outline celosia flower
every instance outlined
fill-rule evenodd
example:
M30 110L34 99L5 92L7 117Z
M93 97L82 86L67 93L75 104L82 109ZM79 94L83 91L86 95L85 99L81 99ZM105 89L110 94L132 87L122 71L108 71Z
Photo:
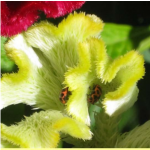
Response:
M90 87L97 84L101 86L102 90L102 94L101 99L107 114L112 115L118 115L133 105L137 98L138 90L136 84L139 79L144 75L144 60L137 52L131 51L123 56L113 60L107 55L104 43L100 37L100 32L102 31L103 25L102 21L94 15L86 15L83 13L78 14L70 14L67 19L62 21L57 27L47 22L42 22L31 27L25 32L11 38L5 46L7 53L15 62L18 65L19 69L18 73L8 74L4 74L2 80L2 108L12 104L23 103L46 110L46 111L34 115L18 124L18 126L13 126L8 127L2 124L2 139L9 141L24 147L48 147L44 140L49 140L49 144L52 148L56 146L59 140L58 130L64 132L78 138L87 139L91 139L91 134L88 127L84 124L90 125L90 120L88 110L87 96L90 92ZM67 86L71 94L67 102L64 106L59 99L60 91ZM76 127L84 132L80 135L73 129ZM31 129L34 133L32 139L27 139ZM63 117L59 110L68 116L64 116ZM37 139L37 141L29 141L33 139ZM49 139L54 136L58 138ZM50 109L56 111L49 111ZM52 130L55 133L51 133Z
M16 145L20 147L27 148L52 148L57 147L58 143L60 139L60 135L59 132L62 132L70 135L77 138L87 139L91 139L91 133L89 128L84 124L68 117L63 115L61 112L57 111L44 111L39 113L35 113L31 116L30 117L26 117L26 121L22 121L17 125L13 125L9 127L3 124L1 125L1 129L2 143L3 145L3 141L6 141L12 143L12 145Z
M59 17L71 12L76 9L80 8L84 3L83 1L40 1L18 1L14 2L10 1L2 1L1 4L1 35L6 36L11 36L20 33L25 30L35 22L39 18L40 12L41 11L43 11L45 14L47 18L54 18Z

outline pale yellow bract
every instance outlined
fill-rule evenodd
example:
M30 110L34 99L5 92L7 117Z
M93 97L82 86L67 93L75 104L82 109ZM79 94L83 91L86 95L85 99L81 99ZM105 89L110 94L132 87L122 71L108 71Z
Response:
M17 73L8 74L4 74L1 81L2 91L2 103L1 107L3 108L13 104L24 103L31 106L45 110L39 113L34 114L17 125L13 125L9 127L3 124L1 125L2 140L9 142L20 147L39 148L43 148L56 147L60 139L60 132L85 140L91 140L92 134L88 126L90 126L90 119L88 110L87 95L89 91L89 88L96 84L100 85L102 89L102 93L101 100L106 113L110 115L118 115L132 106L137 99L138 91L136 84L138 80L142 78L144 74L144 59L135 51L131 51L128 53L113 60L107 55L105 46L100 36L104 24L96 15L86 15L83 13L75 13L70 15L60 23L57 27L47 22L41 22L34 25L24 32L11 38L5 45L6 52L15 62L18 66L19 70ZM60 92L64 87L68 87L72 94L70 96L68 101L64 106L59 99Z

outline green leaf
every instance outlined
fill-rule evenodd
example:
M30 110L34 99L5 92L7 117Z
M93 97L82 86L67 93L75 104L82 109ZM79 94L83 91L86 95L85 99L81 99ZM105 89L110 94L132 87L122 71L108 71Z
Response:
M9 59L7 55L6 54L4 47L4 45L7 40L7 38L3 37L1 37L1 73L9 73L15 71L17 71L17 67L13 61Z
M148 49L149 47L150 49L150 35L149 37L141 41L137 49L138 51L142 52Z
M127 25L121 25L110 23L106 23L104 27L104 29L101 36L104 41L105 42L108 53L112 58L115 58L126 53L131 50L136 49L142 51L143 51L149 47L150 33L150 26L144 27L134 27Z
M141 54L143 55L144 59L147 63L150 63L150 49L148 50L142 51Z
M137 107L135 104L134 106L130 108L121 115L121 119L119 124L119 128L120 132L133 129L135 127L139 124L138 119L138 112Z

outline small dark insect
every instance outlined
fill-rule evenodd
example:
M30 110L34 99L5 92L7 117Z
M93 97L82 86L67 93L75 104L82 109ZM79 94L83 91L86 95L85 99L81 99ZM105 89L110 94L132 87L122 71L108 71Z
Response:
M60 98L59 98L62 103L65 104L66 104L67 100L68 102L69 97L71 94L71 93L68 89L68 87L67 87L63 89L62 90L60 94Z
M100 98L101 94L102 96L102 91L100 86L99 85L95 85L93 88L92 92L88 97L88 102L92 104L96 103Z

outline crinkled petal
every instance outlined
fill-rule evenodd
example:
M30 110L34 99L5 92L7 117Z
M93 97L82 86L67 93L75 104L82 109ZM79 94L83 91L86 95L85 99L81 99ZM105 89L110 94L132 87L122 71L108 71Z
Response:
M89 47L87 43L84 43L79 45L79 50L78 48L79 54L79 63L77 67L73 68L71 68L66 72L65 77L65 82L64 82L69 88L72 92L72 94L70 97L68 102L67 103L67 112L73 116L74 117L84 122L89 125L90 123L89 115L88 111L87 98L87 93L89 86L89 81L87 80L88 78L91 67L90 60L90 51Z
M144 75L145 73L144 64L144 60L142 56L137 52L135 51L131 51L126 54L123 56L121 56L116 59L112 60L106 53L105 47L103 42L102 41L98 42L98 40L95 44L99 50L99 53L97 50L97 74L98 78L100 78L102 82L103 83L110 86L110 90L113 89L112 91L107 90L109 91L108 92L105 96L103 102L106 112L110 115L117 113L117 114L121 113L129 107L133 105L137 98L137 95L138 91L135 85L136 85L137 81L141 79ZM110 110L112 104L115 108ZM129 103L131 104L127 104L127 102Z
M44 14L45 12L47 18L51 18L50 17L54 18L59 17L71 12L76 9L80 8L84 3L83 1L77 1L79 2L73 1L49 1L26 1L6 2L2 1L4 2L1 2L2 7L1 12L1 34L4 36L11 36L19 33L25 30L35 22L39 17L40 11L44 11Z
M26 120L22 121L16 125L7 126L3 124L1 126L1 137L2 139L19 146L25 148L52 148L57 147L60 137L59 133L60 131L73 136L77 138L86 139L91 139L91 135L92 135L89 128L85 125L70 118L64 115L58 111L43 111L39 113L35 113L31 116L26 118Z
M37 54L26 42L24 36L21 34L12 38L5 46L8 56L15 61L15 62L18 66L19 70L17 73L7 74L3 74L3 76L1 80L2 94L1 108L3 108L9 105L21 103L24 103L30 105L35 105L41 107L39 108L48 109L59 109L59 110L63 109L63 106L59 100L60 84L50 68L49 62L41 55L40 60ZM50 91L49 87L53 88Z
M58 25L58 27L46 22L43 22L36 24L28 29L25 33L26 39L30 45L41 50L49 59L53 59L50 57L54 57L59 58L58 61L62 59L62 53L66 53L63 57L68 57L68 51L71 51L72 55L71 58L76 57L78 43L83 41L90 37L99 37L103 27L103 23L102 22L99 18L94 15L86 15L82 13L77 14L76 12L73 14L71 14ZM56 56L53 56L55 52L60 53L60 56L55 54ZM66 64L65 59L62 60L65 61L60 63Z
M85 140L90 140L92 136L92 132L90 131L89 127L85 125L85 124L78 121L78 120L67 118L69 117L65 117L61 119L56 122L55 123L53 127L55 129L58 131L60 131L66 134L68 134L72 136L73 137Z
M106 113L110 115L110 116L112 115L116 115L120 114L128 109L136 102L138 95L139 91L136 85L132 85L134 86L130 87L129 92L128 92L123 96L117 99L118 98L114 99L116 100L107 98L107 94L104 102L104 105Z
M16 73L7 74L3 74L3 76L1 80L2 94L1 108L3 108L9 105L20 103L22 102L27 104L31 105L35 104L34 98L36 93L36 86L31 87L34 85L34 81L35 82L33 78L34 72L36 69L42 67L42 66L37 56L31 47L27 45L25 40L23 36L22 35L18 35L18 36L9 41L5 46L6 51L8 56L15 61L19 68L19 71ZM25 93L29 92L27 91L32 87L33 91L27 96L23 93ZM28 102L27 97L29 97L31 98Z
M74 38L75 41L74 42L84 41L86 39L90 37L100 37L100 33L102 30L104 25L101 19L94 15L85 15L85 13L76 13L75 11L73 15L73 13L68 15L67 19L64 19L58 26L57 35L61 38L68 41L70 38Z
M59 133L55 130L52 128L52 124L56 117L58 119L62 117L62 114L58 112L58 113L54 111L55 112L48 112L44 111L46 112L35 113L31 116L30 117L26 117L26 120L22 121L16 125L7 126L3 124L1 126L1 138L10 142L23 148L45 148L56 147L60 138Z

